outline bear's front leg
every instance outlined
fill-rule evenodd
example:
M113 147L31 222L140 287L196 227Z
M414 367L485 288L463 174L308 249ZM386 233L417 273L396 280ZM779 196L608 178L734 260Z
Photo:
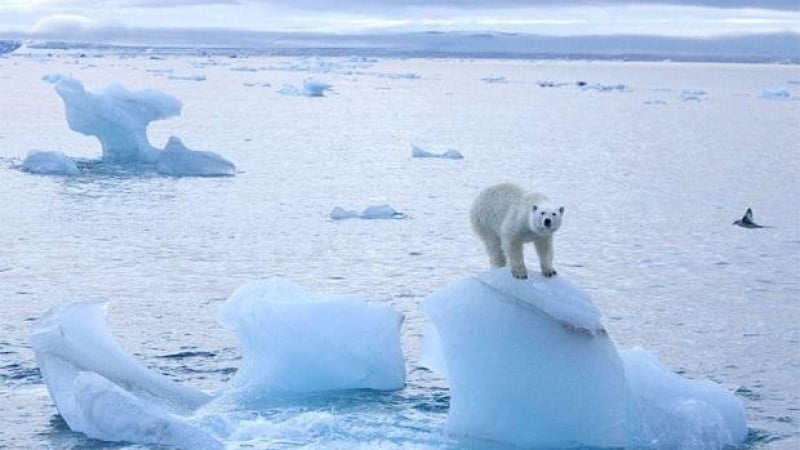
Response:
M509 263L511 272L514 277L518 279L526 279L528 274L527 269L524 263L523 244L522 240L503 240L503 249Z
M552 237L533 240L539 258L542 275L549 278L557 274L556 270L553 267L553 244Z

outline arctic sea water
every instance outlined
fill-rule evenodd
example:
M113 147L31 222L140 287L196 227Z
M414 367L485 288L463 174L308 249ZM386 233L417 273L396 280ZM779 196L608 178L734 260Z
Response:
M248 58L169 56L28 57L17 55L0 59L2 106L0 200L0 297L4 302L0 340L0 446L11 448L117 448L70 431L56 414L28 343L32 321L53 307L75 299L109 299L109 327L127 352L156 372L211 393L223 388L241 363L236 336L214 320L222 301L244 282L276 276L293 280L318 294L351 294L392 307L406 315L401 334L406 359L407 387L391 393L351 392L316 396L300 404L258 398L232 406L226 422L239 424L232 441L260 448L458 448L443 432L449 399L446 381L419 366L419 344L427 323L418 301L458 279L486 269L484 250L468 228L467 211L474 194L489 184L508 180L542 191L567 206L565 221L555 243L558 273L590 293L612 339L619 348L644 347L683 377L712 380L737 393L747 408L750 448L787 449L800 445L800 396L796 380L800 373L800 206L800 157L800 72L796 66L491 60ZM239 173L232 178L194 179L101 170L70 177L35 176L16 169L30 149L57 150L78 158L99 158L99 143L68 130L60 99L40 77L51 72L67 73L91 87L117 81L132 89L154 88L175 96L185 105L181 116L150 125L149 140L161 148L171 135L183 136L189 147L214 149L236 163ZM332 220L328 215L335 206L358 210L386 203L407 217L401 220ZM279 86L302 85L311 79L331 86L322 97L283 95ZM730 225L749 206L766 229L747 230ZM465 159L412 158L412 145L437 153L456 148ZM505 84L484 81L501 76Z

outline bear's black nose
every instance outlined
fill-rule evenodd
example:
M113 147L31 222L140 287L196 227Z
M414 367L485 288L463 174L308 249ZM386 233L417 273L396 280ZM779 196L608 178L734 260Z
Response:
M546 218L544 221L544 225L549 228L551 226L551 222L552 223L550 218Z

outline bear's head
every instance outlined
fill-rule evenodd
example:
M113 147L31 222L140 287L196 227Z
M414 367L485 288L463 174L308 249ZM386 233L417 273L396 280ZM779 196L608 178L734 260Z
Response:
M560 228L564 211L564 206L557 207L547 204L533 205L531 211L529 211L528 224L530 230L536 235L544 237L551 235Z

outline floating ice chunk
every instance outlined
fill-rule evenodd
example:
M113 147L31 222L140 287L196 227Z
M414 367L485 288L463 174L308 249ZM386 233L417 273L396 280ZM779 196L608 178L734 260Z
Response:
M63 153L56 151L41 151L35 150L30 152L22 164L22 170L35 174L54 175L65 175L70 176L79 174L80 172L74 161Z
M160 153L156 165L157 172L165 175L178 176L235 176L235 167L232 163L215 153L207 151L196 151L187 148L179 138L171 136L164 150Z
M321 97L325 96L325 92L331 89L332 85L320 81L312 80L305 80L302 89L290 84L284 84L282 88L278 92L284 95L298 96Z
M346 219L355 218L359 217L359 213L353 210L346 210L338 206L337 206L330 212L329 217L334 220L341 220Z
M407 217L404 213L398 212L394 208L387 204L375 205L367 207L359 216L363 219L403 219Z
M30 339L42 377L59 413L71 429L97 438L109 440L126 440L139 443L160 443L182 446L174 440L181 436L196 434L196 439L203 439L201 430L194 430L178 415L190 413L210 399L207 394L176 383L161 375L149 371L125 353L110 334L104 316L105 302L80 301L71 303L54 308L34 323ZM129 434L119 437L114 434L122 428L130 428Z
M463 155L455 149L449 149L442 153L433 153L416 146L412 144L412 158L431 158L454 159L463 159Z
M528 281L518 281L502 268L479 276L464 279L423 299L422 307L435 326L450 386L451 402L446 428L449 433L457 436L506 443L525 448L548 448L580 445L602 447L622 447L628 445L630 419L629 395L625 382L622 362L599 322L599 313L582 293L558 277L546 280L531 271ZM425 359L438 359L429 355Z
M70 77L58 74L49 74L42 79L54 84L56 91L64 102L68 124L72 130L88 135L96 136L102 145L103 159L115 163L154 163L158 158L158 150L149 143L146 134L146 128L151 121L163 119L180 114L182 103L173 97L155 90L129 91L119 84L113 82L100 91L87 91L81 82Z
M491 84L503 84L508 83L508 80L503 76L495 75L491 75L481 79L484 81Z
M706 98L707 92L703 90L697 89L686 89L682 91L680 96L683 101L701 101Z
M585 90L595 90L599 92L607 92L618 91L622 92L628 89L626 85L621 83L617 84L604 84L598 83L590 84L583 82L579 82L577 85Z
M545 88L556 87L562 87L567 85L569 83L561 82L556 82L548 80L544 80L542 81L538 81L537 84L541 87Z
M334 220L340 220L354 218L358 218L370 220L373 219L403 219L408 218L406 214L396 211L394 208L387 204L380 205L374 205L366 208L360 214L353 210L346 210L338 206L337 206L330 212L329 217Z
M245 72L256 72L260 70L261 69L253 67L247 66L235 66L230 68L230 71Z
M193 81L206 81L207 79L206 74L189 74L185 75L169 75L168 78L170 80Z
M414 73L410 72L392 73L378 73L372 72L374 73L370 73L378 78L384 78L396 80L403 80L401 79L413 80L422 79L421 75Z
M360 389L393 390L403 388L405 381L404 360L400 345L400 332L403 316L385 305L367 303L355 297L320 297L309 295L300 287L286 280L274 279L247 283L236 290L220 309L218 320L222 325L235 331L240 339L243 357L241 367L231 381L232 386L250 393L304 393L348 389Z
M781 88L768 89L764 89L761 94L762 98L774 100L787 100L791 98L791 94L788 88L781 87Z
M724 446L741 444L747 435L743 406L733 395L714 385L682 379L656 364L652 358L637 352L626 353L622 359L601 325L599 312L591 303L587 295L560 277L546 279L532 272L526 281L515 280L502 268L458 281L422 301L422 307L433 323L424 340L422 361L428 366L443 371L450 383L450 409L446 426L448 433L464 438L493 441L525 448L615 447L720 449Z

